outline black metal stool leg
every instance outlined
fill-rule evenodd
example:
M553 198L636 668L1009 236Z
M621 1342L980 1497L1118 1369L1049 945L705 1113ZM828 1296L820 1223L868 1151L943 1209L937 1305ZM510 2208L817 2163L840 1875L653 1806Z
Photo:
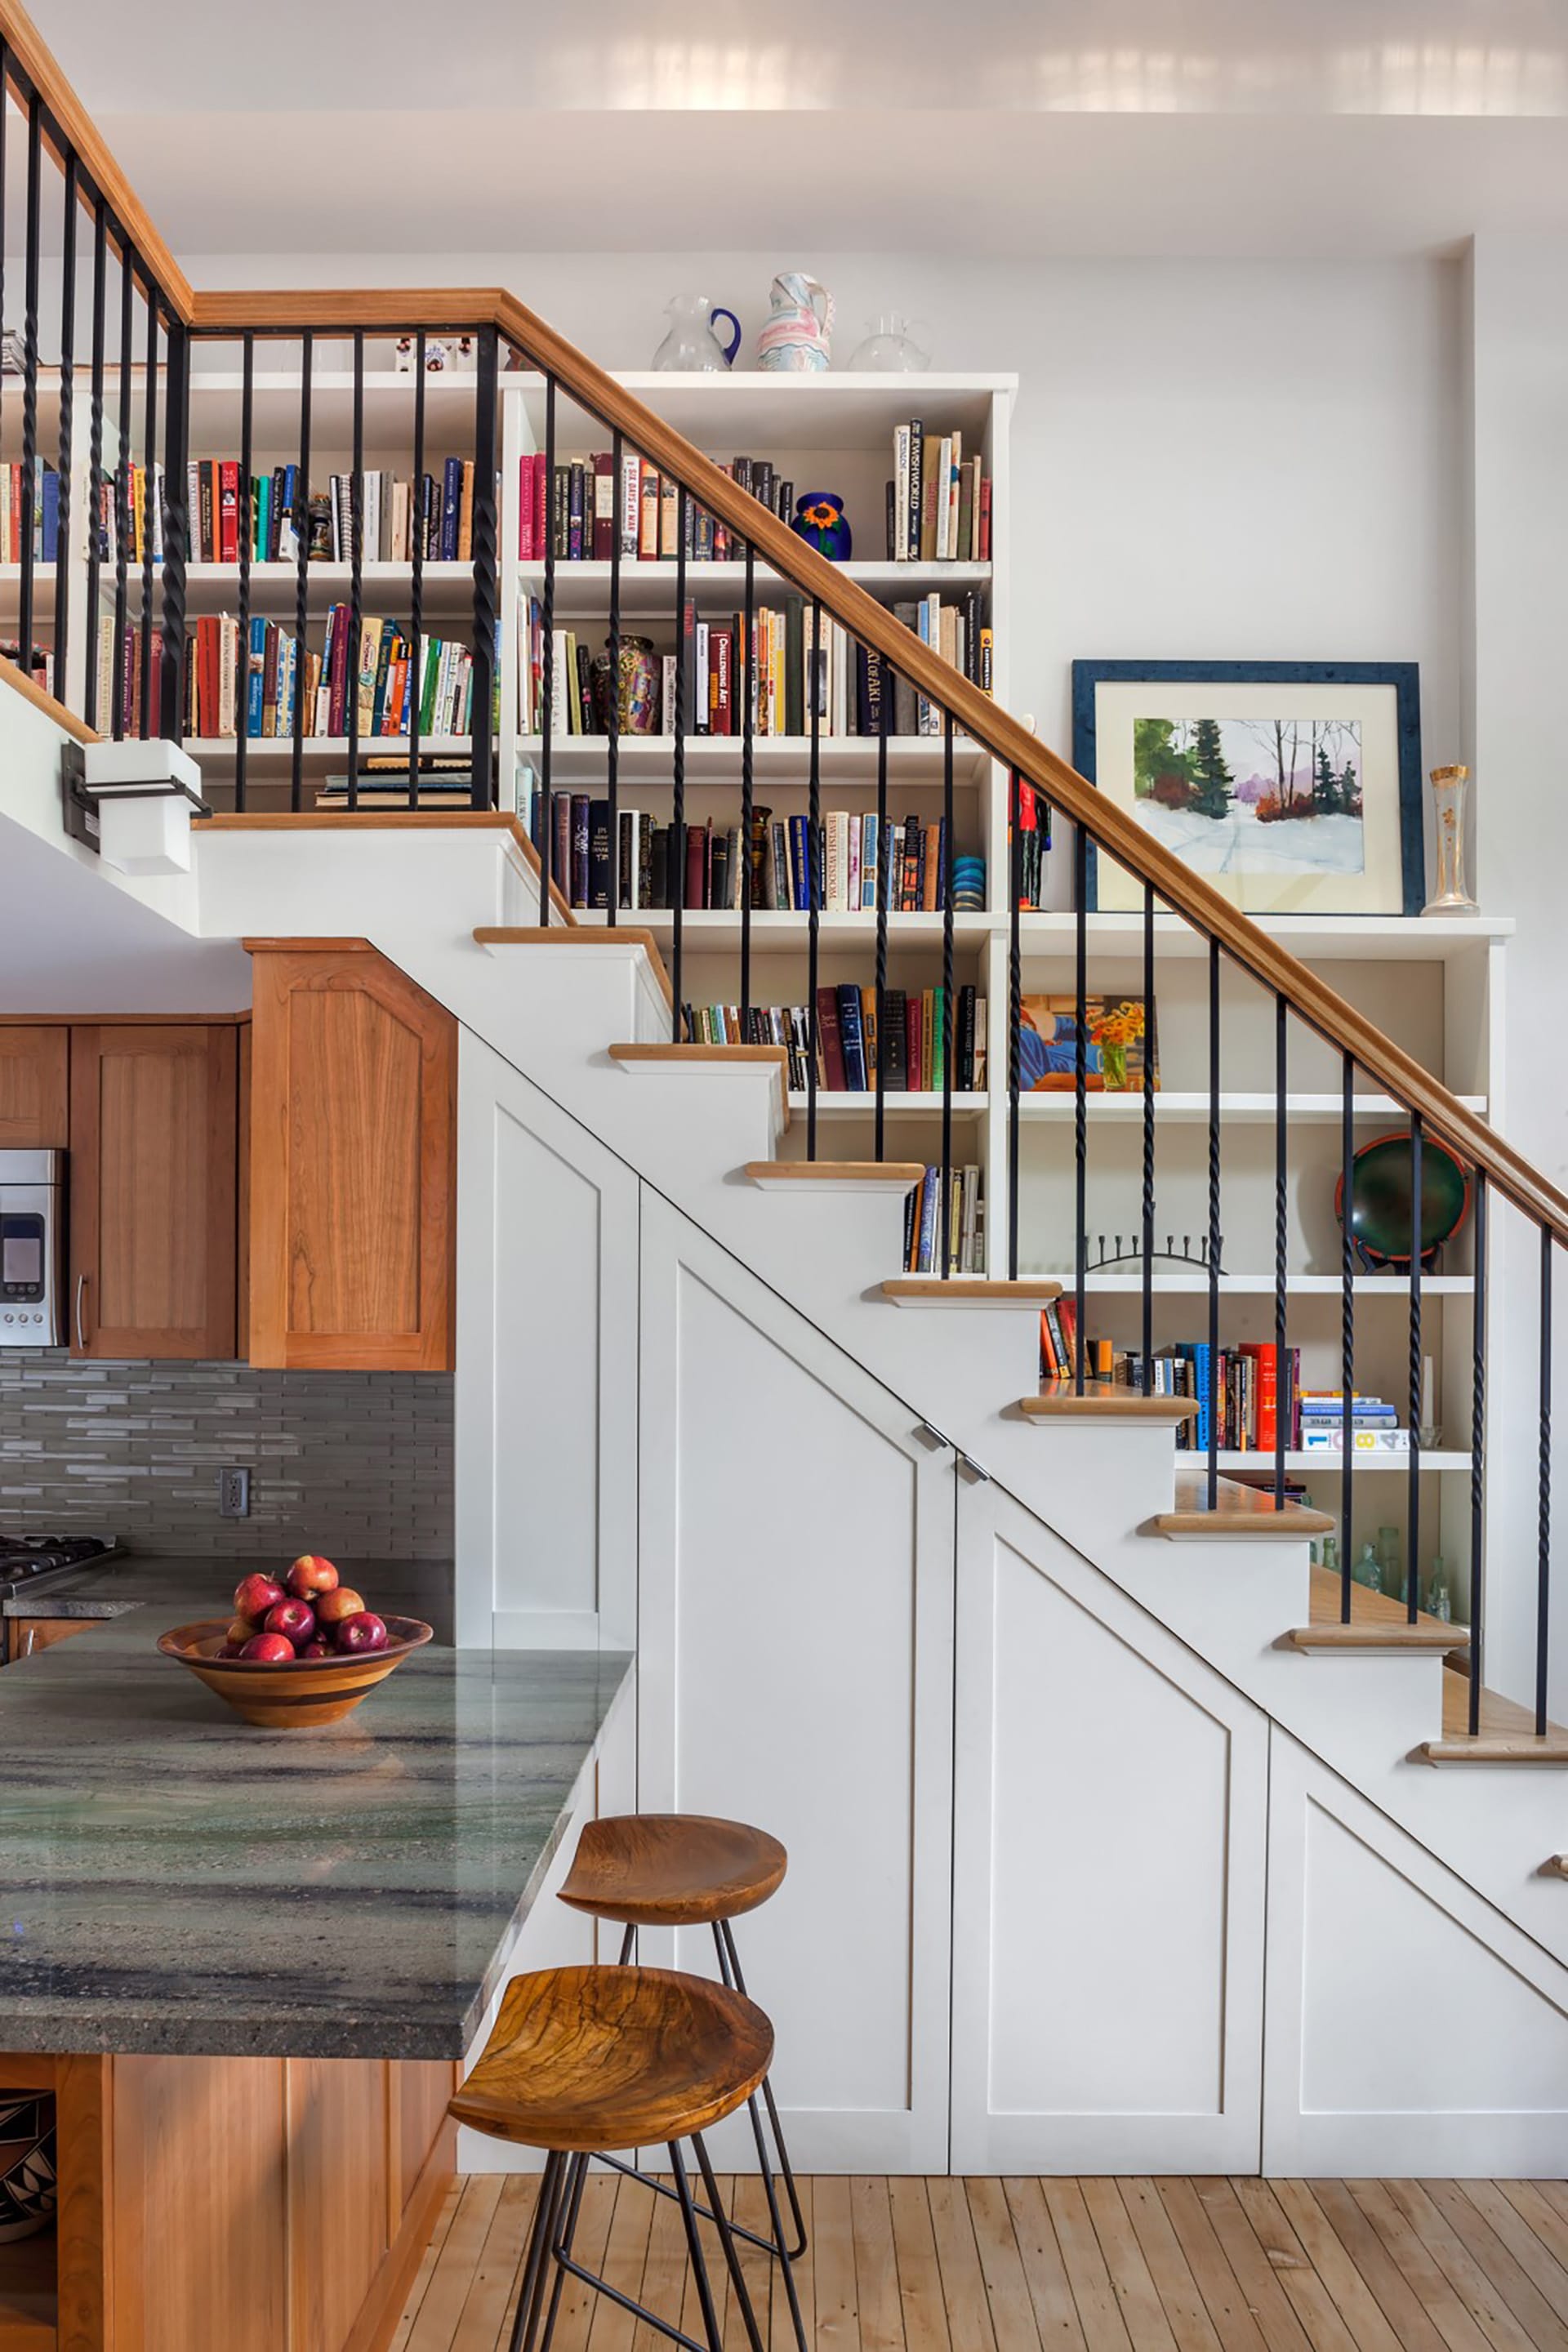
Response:
M765 2105L778 2162L777 2168L783 2181L795 2232L795 2243L785 2248L781 2230L774 2234L781 2257L790 2262L801 2260L806 2251L807 2236L803 2210L770 2079L764 2078L760 2095ZM744 1995L746 1988L731 1925L727 1920L714 1923L713 1933L719 1958L721 1980ZM755 2095L748 2103L762 2158L762 2128Z
M742 2314L751 2352L765 2352L750 2293L743 2275L730 2221L724 2210L718 2186L702 2136L694 2133L692 2139L709 2200L710 2216L717 2229L733 2291Z
M670 2142L668 2147L676 2195L681 2210L686 2233L690 2264L696 2286L710 2352L723 2352L723 2345L689 2182L679 2143Z
M564 2189L558 2211L558 2225L550 2249L554 2263L554 2277L550 2297L548 2314L540 2345L540 2352L550 2352L567 2273L564 2265L570 2260L577 2226L589 2159L584 2154L573 2157L567 2168Z
M522 2352L531 2345L537 2325L538 2309L557 2217L567 2158L552 2151L547 2157L541 2179L509 2352Z
M770 2251L775 2252L782 2270L798 2352L811 2352L806 2340L794 2273L795 2257L785 2246L783 2219L756 2100L747 2102L768 2212L772 2243Z

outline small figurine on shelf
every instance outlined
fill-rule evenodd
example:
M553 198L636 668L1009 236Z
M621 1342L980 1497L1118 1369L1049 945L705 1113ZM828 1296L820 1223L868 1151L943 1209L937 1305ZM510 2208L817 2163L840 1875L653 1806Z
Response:
M849 562L852 547L851 527L845 513L842 495L830 491L808 491L797 498L795 513L788 527L816 552L836 562Z
M414 373L414 337L405 334L396 341L394 355L394 373L406 374Z

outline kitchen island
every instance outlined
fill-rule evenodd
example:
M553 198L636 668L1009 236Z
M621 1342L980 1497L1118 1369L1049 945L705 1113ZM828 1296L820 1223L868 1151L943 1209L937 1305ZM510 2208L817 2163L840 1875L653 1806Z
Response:
M599 1737L630 1672L623 1654L462 1652L433 1646L413 1655L343 1723L315 1732L270 1733L247 1727L154 1645L174 1596L161 1585L134 1608L0 1674L0 1811L6 1930L0 1969L0 2087L54 2086L59 2102L60 2197L57 2236L0 2249L0 2352L372 2352L390 2326L453 2163L445 2105L561 1836L583 1798Z

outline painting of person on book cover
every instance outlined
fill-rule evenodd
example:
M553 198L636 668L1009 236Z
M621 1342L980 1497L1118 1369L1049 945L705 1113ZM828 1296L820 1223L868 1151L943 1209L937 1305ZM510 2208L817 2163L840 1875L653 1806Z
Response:
M1142 1090L1147 1051L1152 1085L1159 1086L1157 1040L1142 997L1089 995L1085 998L1085 1077L1087 1091ZM1076 1087L1078 1046L1077 1001L1074 996L1026 996L1022 999L1019 1055L1020 1085L1023 1091L1067 1091Z

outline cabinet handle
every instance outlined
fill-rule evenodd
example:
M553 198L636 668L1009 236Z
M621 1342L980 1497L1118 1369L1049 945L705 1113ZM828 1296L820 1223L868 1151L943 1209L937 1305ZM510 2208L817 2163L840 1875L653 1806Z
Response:
M21 1655L26 1656L33 1655L36 1646L36 1627L29 1623L23 1633Z
M79 1350L85 1350L87 1343L85 1336L83 1314L84 1297L88 1279L86 1272L79 1275L75 1298L75 1326L77 1345Z

